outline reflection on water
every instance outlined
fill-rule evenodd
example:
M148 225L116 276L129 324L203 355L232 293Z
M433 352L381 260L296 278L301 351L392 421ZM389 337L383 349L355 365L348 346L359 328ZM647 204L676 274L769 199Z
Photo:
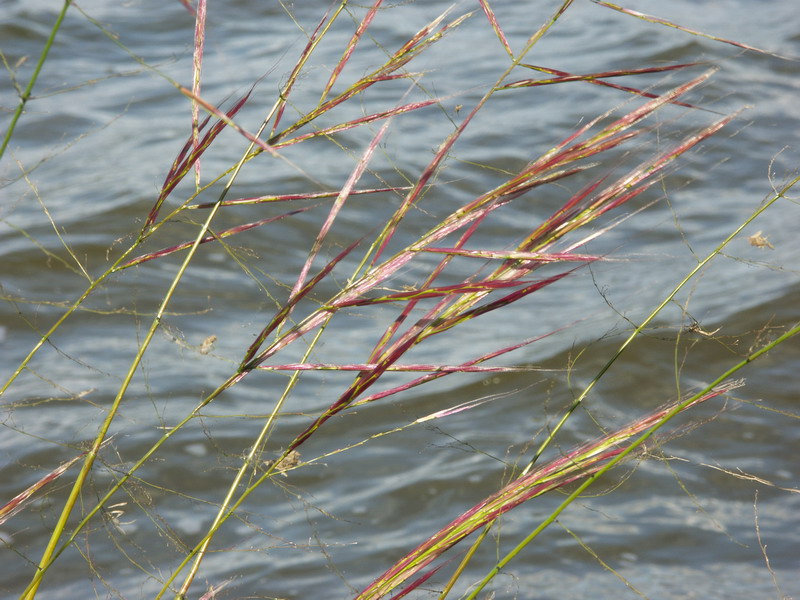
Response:
M635 326L795 168L797 155L789 149L798 130L795 64L641 21L598 6L575 4L525 62L578 73L696 61L719 63L719 72L687 101L723 114L753 104L742 117L685 159L631 209L661 200L592 242L584 251L609 256L526 300L419 345L405 358L409 363L455 365L528 338L553 334L500 359L499 363L537 367L527 371L449 377L337 416L284 464L297 467L257 488L217 536L193 589L227 584L217 597L351 597L422 540L507 482ZM0 362L5 380L65 309L134 241L174 159L190 132L189 101L158 73L190 85L192 18L180 4L81 2L83 8L149 66L136 62L76 9L70 9L2 164ZM795 401L797 345L790 341L744 373L747 387L693 411L701 428L652 451L652 461L629 461L573 506L494 581L495 598L549 598L752 598L797 592L797 493ZM110 431L115 436L80 500L87 509L169 429L234 372L243 355L291 289L332 201L324 198L290 217L202 247L173 299ZM545 457L555 456L711 381L797 320L795 205L786 203L768 211L676 297L592 392ZM219 503L286 384L285 374L255 373L218 397L141 467L47 575L41 597L151 597L211 525ZM58 331L3 397L1 498L12 498L93 440L180 261L171 257L112 275ZM459 206L499 184L593 117L634 99L621 90L581 82L499 92L488 109L478 114L392 243L398 247ZM408 186L509 62L481 10L409 66L422 73L423 91L402 80L377 86L316 124L321 128L408 102L439 98L440 104L396 117L359 186ZM210 5L202 97L229 106L263 75L236 121L255 132L323 13L315 3L240 2ZM228 199L340 190L380 125L375 124L281 151L285 161L261 157L247 165ZM695 29L787 54L800 55L790 3L770 3L770 10L678 2L641 8ZM28 582L78 469L74 469L25 510L1 526L0 591L15 598ZM316 415L340 396L355 372L305 372L244 485L252 484ZM447 7L442 1L384 6L332 93L340 93ZM362 364L396 314L394 304L345 310L307 360L299 346L279 360ZM578 176L520 197L487 222L474 247L507 251L592 177ZM48 3L10 3L0 28L3 53L24 86L56 16ZM284 124L312 108L364 9L349 6L298 81ZM564 499L553 493L509 513L474 560L464 581L476 582ZM375 237L403 194L352 195L322 252L329 261L357 236ZM647 122L662 127L634 151L616 153L606 168L617 177L641 159L676 144L678 133L719 116L668 106ZM494 2L495 15L515 50L554 8ZM203 181L232 166L245 147L241 137L226 130L201 161ZM142 249L147 252L193 238L207 211L184 212ZM254 203L220 211L215 232L283 214L286 207ZM296 308L297 318L326 301L347 282L337 271ZM688 79L681 73L614 81L661 92ZM395 292L419 284L425 269L413 265L399 272ZM441 419L416 420L479 397L488 401ZM172 208L192 194L191 174L167 205ZM403 374L387 373L375 393L407 380ZM441 285L457 283L467 260L444 274ZM222 188L220 182L197 197L212 203ZM541 76L522 68L510 80ZM358 261L347 257L342 272L353 273ZM478 7L461 2L452 17ZM444 578L426 583L430 591L442 588Z

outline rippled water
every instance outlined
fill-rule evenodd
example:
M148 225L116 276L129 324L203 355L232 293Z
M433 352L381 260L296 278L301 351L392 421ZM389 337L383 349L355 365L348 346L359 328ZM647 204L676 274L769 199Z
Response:
M622 215L659 200L590 244L587 251L610 257L523 301L418 346L407 362L456 364L529 337L559 332L503 358L501 364L534 365L537 371L451 378L335 417L301 449L304 460L319 457L467 400L496 394L493 402L334 454L262 485L219 532L190 597L228 581L219 598L350 598L407 551L499 487L532 438L538 442L629 333L699 261L750 215L797 166L799 62L752 52L626 16L589 2L577 2L525 61L577 73L699 61L709 63L686 73L614 81L662 92L715 64L719 72L685 100L723 114L748 106L735 122L690 154ZM190 85L193 19L179 2L83 2L71 8L2 162L0 364L4 381L88 283L63 244L95 278L133 241L190 129L190 104L165 77ZM494 598L767 598L800 594L798 521L797 343L791 340L745 371L746 387L693 411L702 427L671 441L650 460L617 470L571 507L495 579ZM159 437L234 371L244 352L293 284L329 204L229 239L230 250L204 245L180 286L110 431L114 436L80 501L87 510ZM798 319L796 204L787 200L770 208L685 289L603 379L557 440L561 451L625 423L694 388L703 386ZM209 526L248 445L257 434L285 384L285 377L255 374L222 395L151 459L59 559L41 587L40 598L152 597ZM0 499L9 499L70 457L94 435L180 262L174 256L114 275L69 318L0 400ZM459 140L434 185L404 225L398 244L503 180L595 116L636 99L617 90L579 82L499 93ZM339 108L320 127L435 95L441 104L395 118L363 184L400 185L417 178L441 142L495 81L508 59L480 11L411 64L425 89L402 82L377 87ZM254 132L325 10L324 2L241 1L210 4L202 96L215 103L244 94L259 80L237 121ZM230 197L339 190L377 128L372 126L284 150L286 161L259 159L246 166ZM788 55L800 55L794 2L774 2L632 3L628 5L698 30ZM1 526L0 594L17 598L29 581L78 468L74 467L42 497ZM342 75L345 82L365 74L451 3L427 1L385 5ZM11 1L0 6L0 49L24 86L55 18L56 2ZM525 194L487 223L477 244L490 249L509 248L590 179L581 177ZM312 359L319 362L362 362L396 312L389 308L355 310L331 325ZM272 457L340 394L353 375L322 371L304 375L265 450ZM471 564L464 585L477 581L564 499L552 493L509 513ZM289 112L310 110L365 8L353 4L332 29L299 81ZM651 121L661 127L629 154L615 153L598 172L618 172L675 143L680 132L715 121L717 114L666 106ZM351 197L322 252L328 259L361 234L374 235L399 201L396 195ZM556 3L495 1L495 13L515 50L548 17ZM201 161L205 180L238 161L246 142L226 131ZM282 213L286 208L257 205L223 211L214 224L218 230ZM151 251L193 237L197 225L182 217L146 246ZM357 264L351 260L315 293L319 302L335 293ZM16 101L7 69L1 82L5 125ZM435 576L417 597L435 597L447 576ZM408 268L393 284L418 284L421 271ZM452 17L479 8L475 2L459 2ZM198 346L212 334L217 342L207 355ZM772 247L747 243L760 230ZM117 46L87 15L127 47ZM300 360L302 347L280 360ZM199 198L215 200L219 185ZM184 185L171 203L191 193ZM385 388L403 379L387 375Z

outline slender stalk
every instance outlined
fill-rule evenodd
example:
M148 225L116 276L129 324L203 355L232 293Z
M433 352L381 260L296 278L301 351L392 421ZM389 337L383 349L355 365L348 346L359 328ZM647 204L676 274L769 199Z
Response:
M34 356L38 351L61 325L86 299L102 282L111 272L111 269L92 282L81 295L59 318L50 328L37 342L17 367L5 383L0 390L0 396L2 396L16 379L26 368Z
M126 262L126 258L148 237L182 210L184 207L177 207L161 222L155 224L147 233L143 235L121 254L107 270L90 283L84 291L37 342L0 389L0 397L4 394L17 378L26 368L35 355L57 330L109 276L140 262L136 259ZM189 198L188 203L200 192L198 191ZM208 184L199 191L206 189L212 185ZM216 182L219 178L215 178L212 183ZM206 207L214 207L212 203ZM188 243L185 247L189 247L192 243ZM233 172L234 166L228 172Z
M10 141L17 123L22 114L27 103L31 96L33 88L44 64L69 7L72 3L72 0L64 0L61 10L52 28L49 36L43 48L34 70L28 83L20 98L20 101L13 115L10 123L2 142L0 145L0 159L1 159Z
M19 598L27 598L33 588L37 586L44 574L61 554L72 544L79 534L91 520L107 503L113 496L132 476L144 464L176 433L182 429L187 423L197 416L202 409L234 383L241 376L237 374L232 376L207 397L182 420L174 426L166 433L128 469L95 505L74 528L70 534L44 565L40 567L32 580Z
M108 430L118 411L122 401L147 348L160 325L164 314L181 280L203 239L207 234L221 204L233 183L254 144L253 142L240 160L230 177L218 200L212 208L170 285L115 397L102 424L72 488L46 548L40 561L35 581L25 595L26 600L33 600L44 573L44 565L52 564L51 558L66 526L69 517L97 456L97 452L104 441ZM67 316L63 315L59 323ZM263 123L262 130L267 125ZM81 299L85 299L86 293Z
M458 529L452 524L434 536L431 540L441 540L435 546L430 540L424 544L424 551L416 550L405 557L361 594L358 598L378 598L422 567L461 539ZM760 214L780 199L800 180L800 176L788 183L771 198L765 202L757 209L705 259L683 279L679 285L659 307L656 311L661 310L685 283L696 275L698 271L723 249L729 242ZM742 361L730 369L706 388L685 401L678 402L674 409L669 411L660 419L655 428L650 429L648 434L637 439L637 446L642 443L668 420L716 387L724 380L753 360L766 352L777 344L771 344ZM593 381L592 385L602 376L632 341L633 335L626 340L622 346ZM506 561L499 564L482 583L480 590L513 557L509 556ZM528 479L537 473L530 472L533 467L532 462L517 480ZM779 339L778 344L798 332L799 326ZM634 434L623 432L615 444L623 441ZM488 515L493 520L500 516L502 510ZM464 517L458 519L459 528L463 528ZM473 553L479 542L475 542L469 552ZM627 456L634 448L629 448L623 456ZM545 448L541 447L537 453L537 458ZM575 410L573 405L565 418ZM587 390L581 397L581 401L588 394ZM488 511L487 505L482 507L483 511ZM637 329L640 333L645 323ZM548 441L552 440L554 434L550 434ZM564 419L557 426L563 426ZM546 527L545 523L539 531ZM521 544L517 552L523 548ZM464 567L459 566L459 572ZM609 470L604 467L603 472ZM618 463L620 459L612 464Z
M449 373L512 371L513 367L478 366L483 362L522 346L523 343L482 354L478 359L455 365L400 364L409 349L436 334L505 306L571 273L569 269L547 279L522 280L542 264L572 260L581 264L602 258L571 252L617 224L609 225L554 253L551 248L566 235L639 194L654 182L653 174L732 117L686 139L674 151L669 151L631 171L629 175L611 184L603 178L573 197L511 252L467 249L467 243L487 215L537 186L558 181L597 164L586 160L635 139L649 128L632 127L665 103L699 108L675 100L709 73L660 96L621 86L612 86L654 99L608 125L597 125L612 112L590 121L505 183L465 205L388 260L381 258L395 234L400 237L400 223L433 186L451 151L475 116L498 91L579 80L611 86L600 78L635 74L634 72L613 71L576 75L550 70L555 77L546 81L525 80L507 84L509 75L517 66L540 68L519 62L573 3L566 0L515 55L488 1L478 1L512 63L436 150L433 158L415 181L411 177L399 207L387 220L342 290L285 332L289 318L309 301L317 301L309 292L326 277L328 280L340 277L332 269L367 237L355 241L311 278L312 264L323 256L323 244L335 244L327 236L393 116L443 102L428 93L429 100L398 105L393 110L362 112L363 117L330 125L328 122L308 132L317 117L335 115L334 109L378 83L406 78L426 94L417 74L404 70L411 59L459 25L469 14L441 26L448 12L433 20L387 59L386 62L336 95L333 90L383 0L374 1L336 64L316 107L300 115L293 124L278 128L294 87L312 55L347 4L347 0L334 0L308 39L309 41L256 135L244 129L233 119L250 94L224 113L200 97L205 0L199 0L195 27L194 85L191 91L168 78L192 103L192 134L167 176L158 199L135 243L95 281L88 274L89 287L40 339L0 390L0 396L28 366L36 353L75 310L112 274L145 261L189 250L168 287L79 471L37 569L21 598L34 599L44 575L111 498L178 431L200 414L202 408L256 369L294 371L219 503L211 526L164 583L157 598L175 591L178 599L185 599L217 532L258 486L274 475L280 461L337 413L399 392ZM199 246L273 222L271 217L211 233L211 224L225 204L253 203L267 198L224 200L244 164L264 151L296 168L310 183L320 183L276 151L281 146L329 137L379 120L385 121L348 180L336 196L287 300L245 353L245 358L227 379L159 439L107 491L91 509L83 508L83 518L69 531L66 529L137 370ZM253 469L303 371L329 369L356 372L353 383L325 411L312 415L312 424L297 434L264 474ZM347 364L311 362L311 355L329 322L340 308L369 307L383 302L402 305L398 317L383 332L366 361ZM796 178L766 203L692 270L642 324L638 325L565 413L517 480L507 487L512 493L524 492L523 477L544 474L541 480L555 486L564 472L546 472L540 467L529 473L566 421L612 365L674 296L762 212L783 196L798 181ZM623 441L628 447L602 468L588 468L595 455L575 453L573 465L581 473L575 477L590 477L522 543L502 559L470 597L472 598L590 484L643 442L704 392L659 413L613 441L620 452ZM221 180L230 175L223 191L214 203L188 205L200 193L199 158L221 130L228 125L251 142L239 161L214 179ZM185 208L211 209L194 240L129 260L127 258L144 240ZM500 513L486 509L468 533L458 518L456 534L471 535L484 527L440 595L447 597ZM1 158L22 113L68 7L73 3L66 0L25 92L15 83L21 101L0 149ZM415 287L397 291L395 275L413 260L412 267L438 252L439 261ZM443 541L402 564L386 584L412 576L450 547ZM497 260L454 286L437 281L452 261ZM161 204L194 167L196 192L167 216L159 215ZM266 361L297 340L306 345L306 335L317 329L299 363L265 364ZM386 371L427 372L410 382L365 395ZM732 368L703 391L711 390L720 381L799 332L799 325ZM404 427L467 410L485 401L470 401L440 410ZM202 107L219 120L200 137L211 116L200 125L197 107ZM639 69L641 73L681 68L689 65ZM399 594L403 595L432 575L432 570ZM502 496L495 506L510 510L513 506ZM419 309L419 303L433 299L433 309ZM632 14L631 11L597 0L598 4ZM383 429L372 438L393 433L401 428ZM271 124L271 133L267 143L259 137ZM367 442L367 440L335 450L330 455ZM129 54L150 70L158 72L132 53ZM185 572L182 586L172 585ZM300 194L297 199L309 200L312 194ZM292 216L304 208L273 219ZM239 264L250 275L249 265Z
M181 587L175 598L182 600L186 598L189 588L197 573L214 534L233 512L230 508L234 495L245 474L254 463L259 452L266 442L276 420L291 392L299 380L301 371L295 371L291 376L289 381L266 421L230 486L216 516L205 537L187 556L164 585L155 600L161 598L166 591L169 585L177 576L185 564L194 556L194 562ZM304 360L310 356L325 329L321 328L306 350ZM269 476L276 467L288 454L292 448L287 448L281 456L273 462L264 475Z
M569 408L542 443L527 466L523 471L522 475L527 474L553 440L568 419L581 404L599 381L633 341L643 332L646 327L672 300L683 287L733 240L745 228L772 205L783 197L800 179L800 175L789 182L771 198L763 203L738 227L718 246L694 267L650 314L629 336L621 345L615 353L602 367Z
M201 76L203 56L205 40L205 28L207 9L207 4L206 0L198 0L197 7L195 13L196 18L195 31L195 43L193 61L193 68L194 74L192 92L195 97L200 95L201 89ZM194 151L197 151L200 143L199 136L199 104L193 97L192 102L192 138ZM201 171L200 164L200 160L195 161L195 188L200 189L200 177Z
M97 452L105 440L107 432L119 409L129 386L137 370L147 348L160 325L167 307L202 239L206 234L218 209L218 205L211 210L196 239L189 251L166 293L146 335L145 336L113 401L90 449L87 454L82 467L72 487L60 516L54 528L49 542L40 560L37 572L44 573L44 565L51 564L51 558L62 535L80 493L97 456ZM41 576L25 595L26 600L32 600L41 582Z
M271 431L276 417L298 381L302 371L296 369L256 440L251 446L251 450L230 486L226 495L204 541L193 552L197 556L176 598L185 598L189 588L197 573L213 536L229 515L228 508L241 481L259 450L265 443L268 435ZM319 232L308 255L297 281L291 292L288 302L290 305L303 291L306 277L326 235L336 217L369 163L378 144L388 129L392 120L386 120L367 148L339 194ZM324 331L324 327L321 327L306 350L303 359L303 363L308 359ZM158 596L159 599L169 584L180 571L180 567L165 584ZM293 449L291 445L285 451L285 456ZM273 467L279 463L280 459L273 462ZM288 310L285 317L289 316Z
M445 600L457 581L461 576L482 543L493 527L494 520L485 526L481 532L476 538L461 561L458 566L449 579L439 596L439 600Z
M704 388L689 398L677 404L653 426L643 433L619 454L612 458L599 470L586 478L551 514L511 551L505 555L466 598L466 600L474 600L478 594L499 572L545 529L556 520L561 513L592 484L604 474L628 456L643 444L674 417L694 402L734 375L743 368L787 340L800 333L800 325L796 325L772 342L764 346L727 370Z

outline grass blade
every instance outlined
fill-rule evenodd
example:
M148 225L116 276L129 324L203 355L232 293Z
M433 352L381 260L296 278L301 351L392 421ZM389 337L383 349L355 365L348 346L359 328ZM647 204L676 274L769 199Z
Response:
M344 68L364 33L371 23L382 3L382 0L376 0L362 20L346 47L341 58L338 62L321 95L320 103L324 102L325 99Z
M649 22L666 26L688 33L740 48L783 59L795 61L799 59L764 50L739 42L704 33L687 27L682 26L664 19L643 13L601 0L592 0L594 3Z
M512 60L514 59L514 55L504 33L500 27L495 15L487 0L479 0L480 3L497 37Z
M162 204L184 177L188 174L195 163L224 128L227 124L232 124L231 118L242 108L249 98L252 89L235 103L227 112L223 113L203 100L192 92L180 86L179 87L185 94L219 118L197 145L194 140L194 131L176 158L164 182L160 193L148 216L142 231L142 236L152 227L159 213ZM210 116L198 127L198 131L202 130L209 122Z
M472 533L522 504L547 492L596 474L614 458L629 455L633 449L632 445L625 446L631 438L642 432L664 423L668 415L683 411L709 399L728 392L742 383L734 383L726 385L719 385L703 394L686 401L671 404L631 423L597 440L574 449L508 484L464 513L398 561L357 596L355 600L375 600L386 595Z
M206 0L198 0L197 7L195 14L196 20L194 40L194 45L193 68L194 74L192 91L195 96L199 96L201 91L201 74L205 37L206 7L207 3ZM199 108L197 102L192 100L192 128L193 148L196 153L199 146ZM199 159L195 163L195 184L196 188L200 188L200 163Z
M201 244L217 241L234 235L308 211L315 207L304 207L276 216L237 226L204 237L198 242ZM131 259L115 268L115 271L120 271L143 263L154 259L161 258L182 250L192 247L195 241L187 241L182 243L160 250L141 255Z

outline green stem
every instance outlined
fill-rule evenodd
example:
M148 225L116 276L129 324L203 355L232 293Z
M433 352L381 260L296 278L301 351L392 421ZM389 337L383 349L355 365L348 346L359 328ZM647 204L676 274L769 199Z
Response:
M796 326L776 340L734 366L703 390L685 401L680 403L664 417L664 419L642 435L620 455L616 457L596 473L587 478L547 519L513 550L502 559L466 599L472 600L501 569L543 530L556 519L561 512L584 490L599 477L619 462L633 450L640 445L676 414L731 375L771 349L800 331L800 326ZM645 320L641 325L636 328L587 386L544 441L521 476L527 474L569 417L587 396L594 386L630 344L656 316L694 276L749 224L773 204L786 195L790 189L800 181L799 176L789 182L771 198L759 207L716 248L695 267Z
M495 521L491 521L486 525L473 543L460 563L448 581L437 600L445 600L457 581L460 577L484 540L492 528Z
M203 540L194 548L164 585L154 600L160 600L169 585L177 576L185 565L194 557L194 562L182 585L176 597L182 600L187 597L188 590L198 571L213 536L232 513L234 509L229 509L234 498L235 493L248 470L255 461L260 448L265 445L276 419L291 391L295 386L302 371L294 371L282 394L265 423L259 435L253 444L247 456L230 486L214 520ZM302 360L306 361L313 351L324 330L320 327L314 339L309 345ZM288 448L267 470L266 475L269 475L288 454Z
M46 42L30 80L20 98L20 101L15 111L1 145L0 146L0 159L1 159L9 143L16 125L24 110L25 105L31 96L33 88L53 44L57 33L65 17L67 11L73 0L65 0L61 10Z
M93 517L145 462L165 443L177 432L192 419L196 417L200 410L236 381L240 374L235 374L202 401L192 412L160 438L105 494L75 527L68 537L52 555L48 561L40 566L31 582L23 592L20 598L27 598L32 589L37 586L44 574L60 555L71 545L78 535Z
M479 592L514 558L549 525L553 523L564 510L593 483L605 473L627 457L632 452L640 446L676 415L747 365L800 332L800 324L795 326L773 341L747 357L726 371L703 389L682 402L677 404L657 423L643 433L622 452L607 463L595 473L589 476L538 526L522 541L512 550L501 559L470 594L465 600L474 600Z
M585 399L593 388L622 354L636 337L640 335L644 329L694 276L725 248L742 230L773 204L784 196L800 179L800 175L787 184L770 199L764 203L757 209L716 248L697 265L650 314L630 335L622 344L616 352L600 370L570 407L543 442L530 462L521 475L526 475L531 469L571 415Z
M25 596L26 600L32 600L35 596L45 570L44 565L52 564L51 559L59 540L63 534L67 522L95 460L100 447L105 440L106 434L120 407L123 399L146 350L159 326L168 305L177 287L202 240L207 233L220 205L221 199L213 207L171 284L135 356L112 404L85 459L82 467L73 485L60 516L55 526L48 544L39 563L35 580Z
M223 200L245 160L247 153L238 164L225 188L209 213L165 295L145 337L136 354L89 452L76 479L41 559L35 576L24 596L25 600L33 600L46 568L52 564L53 554L86 479L93 465L100 447L104 441L109 428L118 411L122 401L147 348L160 325L166 309L202 240L206 236ZM69 311L57 323L51 331L67 317ZM81 297L81 301L89 294L90 289ZM31 356L38 347L31 352Z

